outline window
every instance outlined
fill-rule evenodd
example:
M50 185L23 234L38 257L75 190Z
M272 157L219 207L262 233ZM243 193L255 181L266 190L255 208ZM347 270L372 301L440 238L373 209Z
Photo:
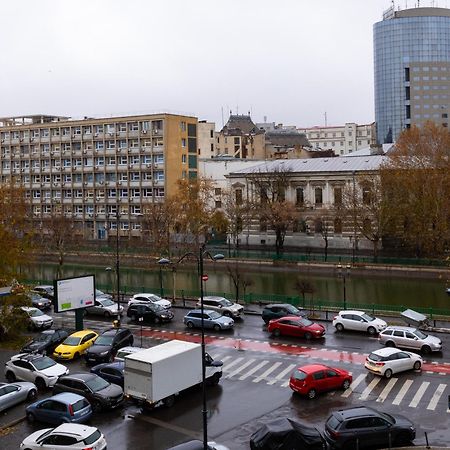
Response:
M334 204L338 206L342 205L342 188L340 187L335 187L334 190Z
M267 232L267 222L265 218L261 218L260 220L260 224L259 229L260 227L260 232Z
M337 234L342 234L342 220L339 218L335 218L334 221L334 233Z
M215 187L214 192L216 196L220 196L221 194L221 188L216 188Z
M363 198L362 199L364 204L366 205L370 205L372 202L372 198L371 191L370 187L366 185L367 186L363 186L362 190L362 194Z
M318 205L322 205L323 201L323 192L322 188L318 187L316 188L315 189L315 204Z
M187 160L187 156L186 154L182 154L182 163L185 164L186 164Z
M183 138L181 140L181 145L184 149L186 146L186 140L187 139Z
M243 194L242 189L236 189L235 192L235 197L236 205L242 205L243 201Z

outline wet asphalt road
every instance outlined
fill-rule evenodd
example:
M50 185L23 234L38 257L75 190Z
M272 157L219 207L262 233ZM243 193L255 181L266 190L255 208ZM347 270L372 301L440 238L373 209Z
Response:
M396 385L383 401L380 395L388 382L366 373L363 367L351 359L379 348L378 339L355 333L335 333L330 323L325 323L327 334L324 340L309 343L288 339L273 339L268 336L260 317L247 315L242 321L238 321L234 330L222 333L208 332L208 350L212 355L224 360L224 376L219 386L208 389L208 433L211 439L226 445L232 450L249 449L249 437L262 423L273 418L285 416L296 418L321 427L331 410L363 404L392 413L400 413L409 417L418 427L416 444L425 443L424 432L428 432L430 443L444 446L450 440L448 402L450 391L450 375L433 371L411 372L399 375ZM191 438L201 438L202 423L201 410L201 389L195 389L180 396L172 408L161 408L145 414L129 403L119 410L100 414L91 420L91 424L100 428L107 438L109 450L136 449L162 450ZM294 395L285 384L293 367L314 361L302 354L312 347L324 354L322 361L332 358L326 363L352 371L354 379L360 379L359 384L346 398L339 392L325 394L312 401ZM24 420L9 430L3 430L0 436L1 448L13 449L18 447L22 439L35 430L48 427L44 424L29 424ZM184 311L177 309L175 322L161 327L143 327L143 345L150 346L160 342L160 330L176 332L181 339L187 331L181 322ZM431 363L442 365L450 360L450 335L441 335L445 352L424 358ZM0 422L2 426L23 415L24 405L19 405L1 415ZM101 330L108 328L111 324L103 319L89 318L85 326ZM71 371L87 370L83 361L68 362ZM134 325L135 345L140 345L140 328ZM0 367L7 360L11 353L0 351ZM272 366L278 367L270 375L260 378ZM73 326L73 318L69 316L63 323L67 326ZM411 386L399 401L399 397L407 385ZM263 365L260 370L248 374L258 365ZM433 403L437 391L441 393L439 399ZM291 348L291 344L299 344L307 348L296 347ZM421 398L416 394L426 387ZM270 351L261 350L265 345Z

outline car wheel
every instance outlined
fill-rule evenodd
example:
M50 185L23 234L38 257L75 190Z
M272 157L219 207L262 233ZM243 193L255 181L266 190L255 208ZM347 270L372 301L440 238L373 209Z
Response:
M97 413L101 411L102 410L102 406L100 402L98 400L94 400L91 404L92 404L92 408L93 412Z
M31 389L28 393L27 397L27 401L32 401L36 399L37 395L37 391L35 389Z
M228 311L226 311L222 314L227 317L231 317L231 313Z
M194 329L194 325L192 321L188 321L186 325L187 325L187 327L192 329L193 327Z
M161 319L159 317L155 317L154 322L154 323L158 325L161 324Z
M411 442L411 438L409 434L409 433L404 432L400 432L396 437L394 440L394 444L395 446L399 446L403 445L408 444Z
M104 317L108 319L111 317L111 313L109 311L105 311L104 313Z
M350 384L350 380L346 379L348 380L344 380L342 387L345 391L346 390L349 388L351 383Z
M311 389L309 390L307 395L309 399L313 399L316 398L317 394L317 391L315 389Z
M306 340L311 340L312 338L312 334L308 332L304 334L304 336Z
M134 338L132 335L129 341L129 346L133 346L134 344Z
M395 347L395 343L392 341L390 340L386 342L385 346L390 347Z
M367 330L368 334L373 336L374 335L376 334L376 329L374 327L370 326Z
M14 373L10 371L8 371L5 376L8 382L11 383L15 381L16 381L16 377Z
M276 337L279 337L281 334L280 329L276 328L272 331L272 335Z
M429 354L431 353L431 349L428 345L424 345L421 350L423 354Z
M344 330L344 326L340 323L337 323L335 327L338 332L342 332Z
M220 325L216 324L213 326L214 331L221 331L221 329Z
M35 379L35 384L38 389L38 390L43 390L47 387L45 382L42 378L39 377Z
M108 362L111 363L114 361L114 356L112 352L111 353L108 358Z
M391 369L387 369L384 374L384 376L386 379L390 379L392 377L393 373Z
M420 361L416 361L413 366L413 369L416 370L420 370L421 368L421 363Z
M30 423L34 423L36 419L33 413L29 412L26 415L27 421Z

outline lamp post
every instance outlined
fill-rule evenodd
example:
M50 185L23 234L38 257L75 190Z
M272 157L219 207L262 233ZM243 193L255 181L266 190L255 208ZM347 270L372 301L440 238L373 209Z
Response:
M351 267L350 264L346 264L344 268L340 262L337 266L338 274L339 277L343 279L343 290L344 310L347 310L346 287L346 279L350 274Z
M117 305L117 325L120 326L120 320L121 322L120 313L120 235L119 237L120 219L119 206L117 203L116 208L115 220L116 228L116 243L115 241L116 246L115 250L116 256L115 254L116 259L115 263L116 281ZM111 268L107 266L106 270L111 270ZM110 223L109 229L112 229L111 225L112 221Z
M203 434L203 450L208 450L207 416L206 387L206 350L205 343L204 320L204 291L203 287L204 267L204 258L205 256L214 261L224 259L224 255L220 254L212 255L209 251L205 250L205 244L200 246L198 254L193 252L189 252L180 257L178 261L174 264L178 264L186 258L190 256L196 259L198 268L198 273L200 284L201 323L201 345L202 367L202 412ZM157 262L162 265L167 264L171 264L170 259L162 258Z
M160 296L162 299L163 295L163 285L162 266L165 265L170 265L172 264L170 260L166 258L162 258L158 260L159 268L159 274L160 292ZM172 299L175 300L175 297Z

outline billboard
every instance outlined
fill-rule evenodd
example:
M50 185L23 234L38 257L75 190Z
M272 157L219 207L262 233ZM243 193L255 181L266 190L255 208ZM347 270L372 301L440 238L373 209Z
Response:
M95 275L86 275L84 276L54 280L54 306L55 312L62 312L84 308L94 305L95 299Z

